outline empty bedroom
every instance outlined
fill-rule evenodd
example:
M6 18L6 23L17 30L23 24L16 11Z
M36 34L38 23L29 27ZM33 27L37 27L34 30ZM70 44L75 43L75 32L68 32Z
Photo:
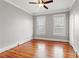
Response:
M0 0L0 58L79 58L79 25L79 0Z

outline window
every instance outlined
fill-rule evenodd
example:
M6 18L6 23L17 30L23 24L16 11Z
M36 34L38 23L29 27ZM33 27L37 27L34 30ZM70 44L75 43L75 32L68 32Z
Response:
M39 35L45 35L45 22L46 24L45 16L38 16L36 19L36 34Z
M53 23L53 35L64 36L66 35L66 15L64 14L60 14L58 15L54 15L53 20L54 18Z

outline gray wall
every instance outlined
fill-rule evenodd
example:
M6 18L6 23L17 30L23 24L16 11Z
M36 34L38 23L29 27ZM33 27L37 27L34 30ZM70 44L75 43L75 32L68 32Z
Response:
M19 43L20 44L28 41L32 39L33 29L33 25L32 16L21 10L7 3L2 0L0 0L0 52L4 51L15 46Z
M73 47L74 47L75 51L77 51L79 54L79 0L76 0L75 4L73 6L71 11L70 12L70 42Z
M37 16L34 17L34 38L44 38L53 39L51 40L56 39L61 39L58 41L64 40L62 39L68 40L69 39L68 35L69 37L68 33L69 29L68 25L69 27L69 19L68 15L69 17L69 12L62 12L60 13L51 14L47 15L43 15L46 17L46 34L44 35L37 35L36 32L36 18ZM66 14L66 36L57 36L53 35L53 22L54 24L53 19L53 15L58 15L59 14ZM41 16L42 16L42 15L41 14Z

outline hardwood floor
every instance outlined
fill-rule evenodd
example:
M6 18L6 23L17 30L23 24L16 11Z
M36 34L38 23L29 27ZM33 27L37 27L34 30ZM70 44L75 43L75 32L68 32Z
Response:
M30 41L21 45L11 49L0 54L0 58L75 58L76 56L76 55L73 50L73 48L68 44L70 43L64 42L58 42L52 41L54 42L49 41L39 40L33 40L31 41Z

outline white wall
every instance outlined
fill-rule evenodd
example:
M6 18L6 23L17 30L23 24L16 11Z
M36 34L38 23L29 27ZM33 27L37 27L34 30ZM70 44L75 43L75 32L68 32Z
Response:
M20 44L28 41L32 39L33 29L33 27L32 16L17 8L1 0L0 1L0 52L4 51L15 46L19 43Z
M79 0L76 0L75 4L74 4L70 13L70 42L71 44L78 53L79 53Z
M69 41L69 37L68 36L69 34L68 33L69 32L69 27L68 26L69 26L69 17L68 16L69 16L69 12L60 12L60 13L48 14L48 15L39 15L39 16L36 16L34 17L34 37L36 40L38 37L39 39L52 40L52 41L67 41L68 42ZM58 16L56 18L60 16L63 17L65 20L64 21L60 21L60 22L58 21L60 23L60 25L56 22L56 24L58 24L58 25L56 25L56 28L57 28L57 34L56 31L54 31L54 28L56 30L54 26L55 25L55 21L54 21L55 16ZM44 19L45 16L45 27L44 24L43 25L41 25L42 30L40 30L39 32L37 28L39 28L39 27L37 27L39 25L37 24L37 20L39 20L40 18ZM37 32L40 33L40 31L42 31L42 34L37 34ZM63 24L64 26L61 26L61 24L63 22ZM62 33L58 30L63 29L61 30L62 31ZM42 28L42 26L46 28ZM41 23L44 23L41 21ZM37 19L38 17L39 19ZM64 23L64 22L66 22ZM62 33L64 33L62 34ZM59 18L58 18L59 19ZM62 19L62 18L61 18ZM61 22L61 23L60 22ZM59 26L58 25L59 25ZM59 32L60 32L60 33ZM64 34L64 35L63 35Z

